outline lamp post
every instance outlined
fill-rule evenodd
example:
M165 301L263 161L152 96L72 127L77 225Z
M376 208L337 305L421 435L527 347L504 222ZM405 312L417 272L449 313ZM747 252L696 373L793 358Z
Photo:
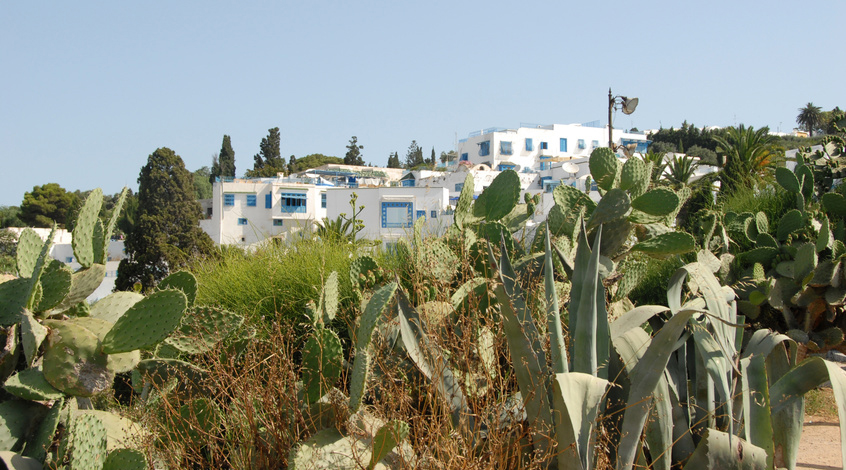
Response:
M613 140L612 133L613 128L612 121L612 112L619 107L623 112L624 114L629 115L635 111L638 103L638 98L629 98L619 95L613 96L610 88L609 87L608 100L608 119L609 147L612 151L616 150Z

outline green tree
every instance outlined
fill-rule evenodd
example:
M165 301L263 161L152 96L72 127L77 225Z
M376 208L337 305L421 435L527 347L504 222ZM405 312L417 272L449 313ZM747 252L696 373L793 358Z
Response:
M400 168L402 167L399 160L398 153L396 152L392 152L389 156L387 164L387 168Z
M311 154L296 160L297 171L304 171L308 169L315 168L328 164L344 164L345 160L338 157L328 156L321 154Z
M769 129L765 127L756 130L752 127L746 127L742 124L737 127L729 127L724 135L713 137L717 144L717 153L723 157L724 165L720 173L721 193L728 194L741 187L754 187L756 182L769 171L776 162L783 158L784 151L778 146L776 137L769 134Z
M132 231L128 233L125 244L127 257L120 262L116 284L117 290L131 290L137 281L145 290L153 287L171 272L185 267L190 260L212 253L214 245L208 235L199 228L198 221L201 216L201 208L195 199L191 173L185 169L182 159L171 150L163 147L158 149L149 156L147 164L142 168L138 179L139 187L136 221Z
M364 165L363 155L359 152L365 147L363 145L359 145L356 136L352 136L349 143L346 147L347 151L344 158L344 164L349 165Z
M697 168L698 164L693 157L687 155L681 156L675 155L667 166L664 179L673 189L680 189L684 186L689 186Z
M687 149L686 153L687 155L699 158L699 164L717 166L718 164L717 154L713 150L695 145Z
M281 142L279 128L277 127L268 130L268 136L262 139L259 153L254 156L254 168L244 173L248 177L275 177L279 172L284 173L287 168L286 162L281 156L280 146Z
M231 144L231 140L229 135L224 135L220 152L217 155L213 156L213 162L209 178L210 183L214 183L218 177L234 177L236 172L235 161L235 154Z
M212 198L213 194L213 187L211 182L211 171L208 166L204 166L193 173L193 181L195 198L198 200Z
M818 130L822 122L821 108L819 106L815 106L812 102L808 102L805 107L799 109L799 114L796 120L802 129L803 128L809 132L809 136L813 136L814 130Z
M422 152L422 148L417 144L416 140L413 140L408 149L406 159L405 167L410 169L416 167L425 163Z
M61 227L65 226L73 212L81 203L76 195L67 191L56 183L48 183L44 185L33 187L33 191L25 193L23 201L21 205L19 218L25 225L44 228L51 227L54 221Z
M455 151L450 150L452 151L446 152L442 151L440 155L440 161L445 164L455 160L456 159L456 155Z
M20 213L20 207L16 206L0 206L0 228L15 227L20 227L24 225L19 217Z
M434 165L435 166L437 161L436 159L436 155L434 147L432 147L430 158L428 162L434 169Z

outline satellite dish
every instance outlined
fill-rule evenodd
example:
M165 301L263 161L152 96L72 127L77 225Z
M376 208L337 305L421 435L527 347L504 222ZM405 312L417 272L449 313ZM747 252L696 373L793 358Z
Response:
M623 106L622 110L624 114L628 115L632 114L635 110L638 104L638 98L633 98L629 99L624 97L623 100Z
M579 169L579 168L576 164L572 163L567 163L563 165L562 166L562 170L566 172L573 173L578 173Z

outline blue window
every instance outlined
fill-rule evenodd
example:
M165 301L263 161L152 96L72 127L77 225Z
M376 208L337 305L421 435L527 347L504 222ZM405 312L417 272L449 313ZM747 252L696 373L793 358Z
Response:
M483 141L478 144L479 146L479 156L486 156L490 154L490 141Z
M567 139L565 138L560 138L560 151L563 152L567 152Z
M256 205L256 195L247 195L246 199L247 201L247 206L250 207L255 207Z
M235 195L233 194L224 194L224 205L227 206L234 206Z
M503 155L512 155L513 153L512 146L512 142L508 141L501 141L500 146L500 153Z
M525 150L528 151L533 151L533 142L532 138L526 138L525 141Z
M284 220L282 219L273 219L273 226L283 226L284 224Z
M408 228L412 226L412 217L413 211L411 202L382 202L381 209L381 224L382 228Z
M542 150L547 150L548 148L548 144L549 143L541 141L543 142L540 142L540 147L538 147Z
M462 153L460 159L460 161L468 161L469 159L468 153Z
M430 213L430 218L434 219L438 217L437 216L438 211L436 210L431 210Z
M414 187L415 185L415 181L416 180L412 179L401 180L401 186L404 187Z
M543 176L542 178L541 176L539 183L541 187L544 187L547 181L551 181L552 177L550 176Z
M73 257L66 257L65 262L68 263L73 263L74 259Z
M272 208L272 195L273 194L269 193L265 195L265 208L268 209Z
M543 170L550 169L551 167L551 163L553 163L544 160L548 160L552 157L548 156L541 156L540 159L540 169Z
M425 216L425 211L423 210L417 210L415 220Z
M511 164L501 164L497 166L497 170L499 171L503 171L511 169L513 170L515 167L515 165Z
M455 186L455 192L459 192L462 191L464 185L463 181L462 183L456 183Z
M327 208L327 196L326 192L322 192L321 195L321 208Z
M586 147L584 139L578 139L578 148L581 149L585 149Z
M307 194L303 193L280 193L281 201L281 211L285 213L306 213Z
M238 218L238 222L237 220L238 225L247 225L247 219L245 218Z
M592 148L597 148L599 147L599 143L598 140L592 140Z

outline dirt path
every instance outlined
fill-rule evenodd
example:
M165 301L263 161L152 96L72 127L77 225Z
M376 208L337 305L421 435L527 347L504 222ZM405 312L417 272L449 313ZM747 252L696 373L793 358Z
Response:
M806 414L802 433L797 461L797 469L812 470L838 470L842 469L840 445L840 432L837 418L825 418L807 415Z

